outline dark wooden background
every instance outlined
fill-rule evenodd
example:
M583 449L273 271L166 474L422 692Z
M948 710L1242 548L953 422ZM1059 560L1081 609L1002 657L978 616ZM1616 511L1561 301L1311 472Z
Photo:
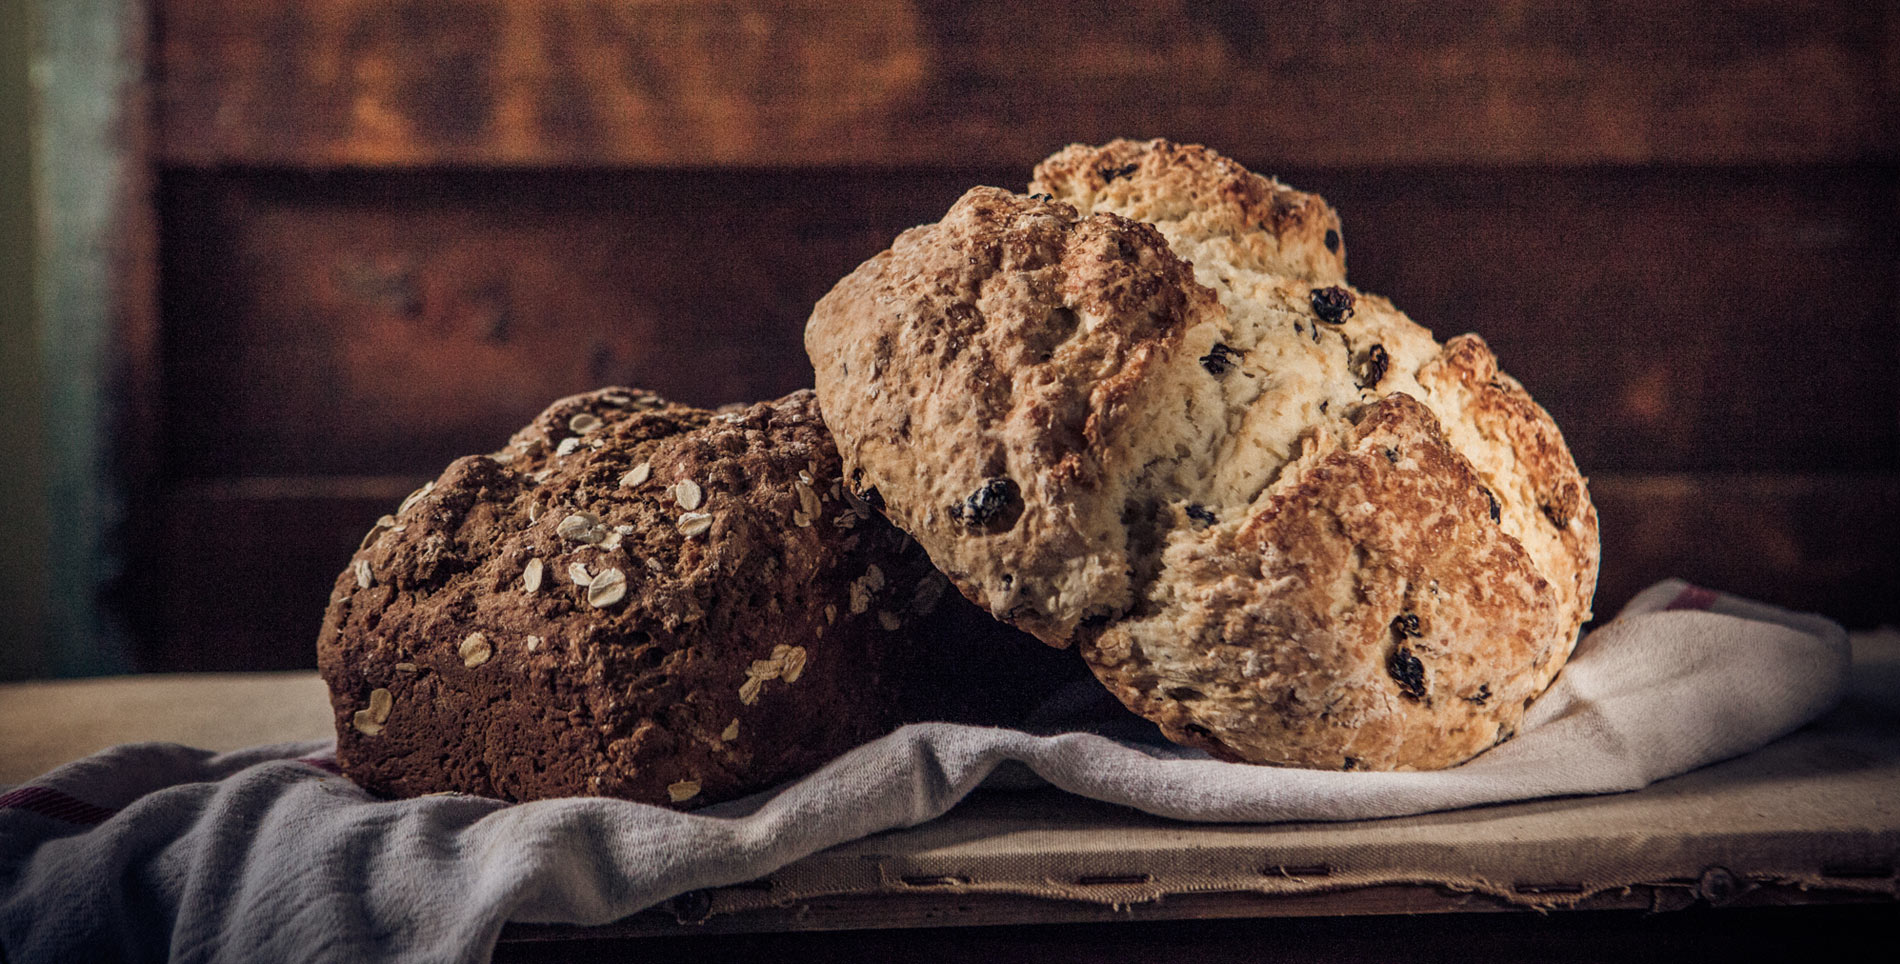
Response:
M1023 188L1034 161L1068 142L1158 135L1203 143L1329 199L1343 214L1351 277L1441 335L1478 330L1562 425L1600 507L1604 548L1599 614L1668 574L1864 624L1900 621L1900 18L1894 3L1795 0L1335 2L632 2L628 0L154 0L150 36L154 309L130 314L122 460L133 512L115 605L135 628L140 669L308 667L329 584L371 522L454 456L491 449L553 397L609 383L637 384L697 404L766 398L810 383L800 332L812 302L906 226L934 220L972 183Z

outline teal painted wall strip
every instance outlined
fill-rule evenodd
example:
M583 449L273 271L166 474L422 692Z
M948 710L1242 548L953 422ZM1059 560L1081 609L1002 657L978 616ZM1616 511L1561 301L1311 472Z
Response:
M119 366L115 334L123 305L117 285L122 219L128 203L146 203L127 194L145 183L129 108L142 78L143 5L129 0L38 0L39 28L32 77L39 122L35 148L39 271L38 283L48 504L51 534L44 566L48 580L46 671L55 676L100 675L130 669L125 632L103 613L100 590L123 565L113 536L124 524L124 499L113 473L113 381Z
M48 661L45 649L47 576L45 566L48 539L43 461L40 355L34 295L34 223L33 212L30 63L32 50L29 0L0 0L0 464L8 467L0 475L0 615L0 680L29 678L46 673Z

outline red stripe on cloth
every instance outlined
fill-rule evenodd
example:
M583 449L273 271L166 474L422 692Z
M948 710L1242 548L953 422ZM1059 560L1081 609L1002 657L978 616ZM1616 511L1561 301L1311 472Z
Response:
M342 770L333 757L318 756L314 757L298 758L296 761L325 771L335 775L342 775Z
M17 809L72 823L96 825L112 817L117 811L88 803L56 790L43 787L29 786L17 789L0 796L0 809Z
M1691 610L1710 611L1718 600L1718 593L1702 587L1691 585L1681 591L1674 600L1664 607L1664 611Z

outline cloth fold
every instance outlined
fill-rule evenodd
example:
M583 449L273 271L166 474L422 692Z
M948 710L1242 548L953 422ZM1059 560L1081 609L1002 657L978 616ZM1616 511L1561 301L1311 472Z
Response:
M1034 778L1072 793L1186 821L1360 820L1551 796L1621 792L1754 750L1827 712L1845 691L1849 667L1848 637L1839 625L1670 580L1652 587L1584 639L1554 686L1532 706L1516 738L1455 769L1421 773L1321 772L1223 763L1143 736L1140 726L1038 735L1018 730L938 724L911 725L848 753L801 780L762 794L689 813L589 797L517 805L459 795L386 802L370 796L337 773L327 743L286 744L219 754L168 744L127 744L66 765L0 797L0 948L10 962L81 960L479 961L489 959L505 922L602 924L688 891L752 880L824 847L936 818L986 780Z

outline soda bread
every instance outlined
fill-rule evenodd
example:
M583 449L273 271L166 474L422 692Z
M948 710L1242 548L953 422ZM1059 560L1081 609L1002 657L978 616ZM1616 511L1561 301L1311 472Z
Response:
M319 637L319 667L331 690L343 770L366 788L398 797L451 790L512 800L598 794L685 808L735 797L806 772L893 725L911 626L954 594L909 539L841 488L838 458L809 391L723 414L672 404L642 392L609 389L557 401L496 454L464 458L378 523L336 583Z
M1338 769L1453 766L1505 738L1562 665L1589 610L1598 559L1596 512L1557 428L1474 334L1439 342L1383 299L1347 286L1338 216L1318 197L1292 190L1201 147L1120 141L1098 148L1071 146L1038 166L1029 194L973 188L938 223L911 229L841 282L816 306L805 333L821 406L841 452L846 480L918 541L964 595L1055 647L1077 645L1100 681L1173 739L1231 760Z

